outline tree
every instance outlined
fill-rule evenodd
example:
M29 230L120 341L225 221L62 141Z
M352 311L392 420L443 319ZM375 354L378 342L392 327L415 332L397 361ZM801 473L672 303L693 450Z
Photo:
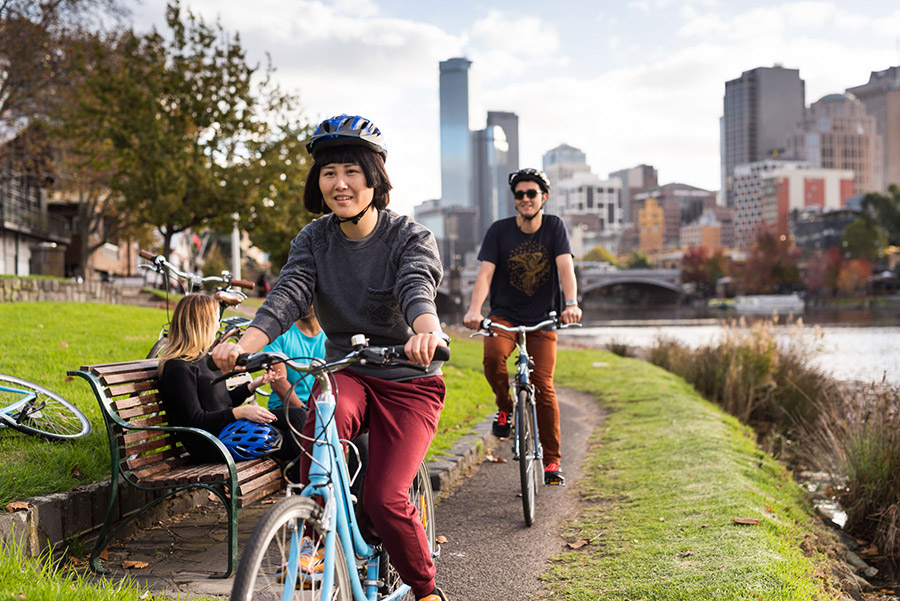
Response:
M682 257L681 266L681 279L683 283L690 283L695 285L697 289L702 295L706 295L710 284L707 266L710 258L708 249L703 246L698 247L691 247L686 251Z
M298 101L292 96L282 93L271 81L271 64L261 74L246 62L239 36L227 36L220 24L210 27L188 11L184 20L179 2L173 0L165 10L169 36L153 32L143 37L127 31L115 40L117 61L96 60L85 67L85 100L80 105L81 116L108 148L112 171L109 187L120 196L121 209L136 221L155 225L163 239L163 254L169 253L173 236L182 231L207 227L228 232L236 214L249 217L255 205L267 198L259 190L270 190L272 183L297 176L298 156L271 150L289 147L294 143L283 139L304 130L295 116Z
M605 262L616 267L618 259L602 246L598 245L589 251L582 259L582 261L586 261Z
M800 283L800 274L798 264L799 253L792 245L789 239L784 239L764 230L758 237L749 257L743 273L743 284L748 293L773 293L788 290Z
M900 186L892 183L889 187L889 195L874 193L866 194L862 201L862 207L867 212L874 213L874 219L886 235L888 243L894 245L900 245Z
M626 267L629 269L642 269L651 267L648 256L643 251L635 250L629 256L626 262Z
M878 227L872 217L865 213L849 224L843 233L841 245L846 258L861 258L870 263L877 262L886 244L886 238L882 229Z
M841 269L837 281L837 288L842 292L849 294L864 290L868 279L872 274L872 268L870 263L862 258L849 260Z
M68 85L73 67L73 58L80 42L90 28L99 28L101 19L106 16L121 16L124 12L115 0L0 0L0 141L11 134L29 134L32 130L27 129L35 118L45 115L49 100L61 89ZM23 149L19 147L13 159L18 163L25 162L25 166L15 165L16 170L28 171L31 164L48 151L42 144L42 137L27 140L25 151L32 150L32 154L23 154Z

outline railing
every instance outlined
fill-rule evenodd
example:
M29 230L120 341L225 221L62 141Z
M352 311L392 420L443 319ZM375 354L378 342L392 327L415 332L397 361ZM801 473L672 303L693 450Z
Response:
M44 237L61 242L68 242L71 236L71 232L67 220L61 217L43 212L19 202L3 199L0 203L0 221L7 227L40 237Z

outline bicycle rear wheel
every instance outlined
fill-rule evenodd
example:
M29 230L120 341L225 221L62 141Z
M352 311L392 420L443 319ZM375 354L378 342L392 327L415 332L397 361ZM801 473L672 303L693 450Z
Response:
M517 394L517 400L515 408L515 426L519 452L519 466L524 518L527 526L532 526L535 520L535 507L537 487L538 463L536 448L536 433L533 426L531 406L533 401L527 390L520 390Z
M28 434L54 440L72 440L91 434L92 428L86 416L74 405L59 395L36 384L9 375L0 375L0 419L7 425Z
M321 522L322 508L308 497L292 496L280 501L271 508L256 525L247 543L237 569L231 595L231 601L272 601L286 599L297 601L322 601L321 580L310 576L305 577L297 569L297 556L304 533L316 540L316 546L324 546L325 536ZM337 540L333 574L334 588L329 601L353 601L350 577L341 543Z
M432 557L436 557L439 552L436 541L436 532L434 516L434 503L430 477L424 460L418 468L417 474L410 488L410 501L416 508L425 531L427 541L432 553ZM381 578L385 584L379 592L383 595L389 594L401 586L402 582L398 574L391 563L387 552L382 549L381 554L380 572ZM400 601L413 601L414 597L410 590Z

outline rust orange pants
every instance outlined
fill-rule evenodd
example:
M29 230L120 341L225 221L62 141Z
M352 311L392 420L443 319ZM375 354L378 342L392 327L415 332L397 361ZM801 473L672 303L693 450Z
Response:
M535 364L530 378L536 390L535 395L539 435L539 439L543 449L543 464L560 463L560 437L559 410L553 383L556 359L557 333L553 329L526 334L527 349ZM483 361L485 376L495 395L496 403L499 410L513 412L513 403L510 393L510 381L506 361L515 348L515 334L498 331L496 336L484 338L484 356ZM511 327L516 325L506 320L492 317L492 321Z

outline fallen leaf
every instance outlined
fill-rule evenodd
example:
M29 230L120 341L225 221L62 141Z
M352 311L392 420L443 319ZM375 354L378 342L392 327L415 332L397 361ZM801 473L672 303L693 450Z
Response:
M660 517L659 520L659 522L664 522L665 520L665 518L664 517Z
M80 480L83 476L78 467L76 463L72 468L71 472L74 477Z
M12 512L19 511L28 510L31 504L25 501L16 501L10 503L6 505L6 510L11 513Z
M104 548L102 552L98 556L100 559L107 560L109 559L108 549Z
M710 526L707 524L703 524L702 523L701 528L707 528Z
M766 510L771 513L774 513L774 510L771 505L767 504L766 503L765 508Z
M147 567L150 565L146 562L134 560L127 560L122 562L122 569L142 569Z
M486 462L503 463L508 461L505 458L501 457L494 457L490 451L486 452L484 461Z
M741 525L759 525L759 520L754 518L733 518L733 523Z
M567 543L567 546L572 549L578 549L590 543L589 542L589 541L585 539L580 539L580 540L572 542Z
M209 500L214 502L218 500L220 498L213 493L211 492L208 493L208 498Z
M448 542L448 540L445 536L441 535L440 535L435 538L436 542L443 544Z
M60 348L68 348L69 346L68 342L62 341L59 345Z
M873 544L858 551L859 556L874 556L879 555L879 550L877 545Z
M681 552L677 554L677 557L682 558L691 556L695 555L695 551L691 550L687 551Z
M81 560L79 558L72 556L68 556L68 561L73 565L77 566L81 564Z
M65 375L64 382L66 382L67 383L72 381L75 379L74 376L67 375L66 377Z
M24 593L19 593L18 596L18 598L23 600L27 598L26 597Z

